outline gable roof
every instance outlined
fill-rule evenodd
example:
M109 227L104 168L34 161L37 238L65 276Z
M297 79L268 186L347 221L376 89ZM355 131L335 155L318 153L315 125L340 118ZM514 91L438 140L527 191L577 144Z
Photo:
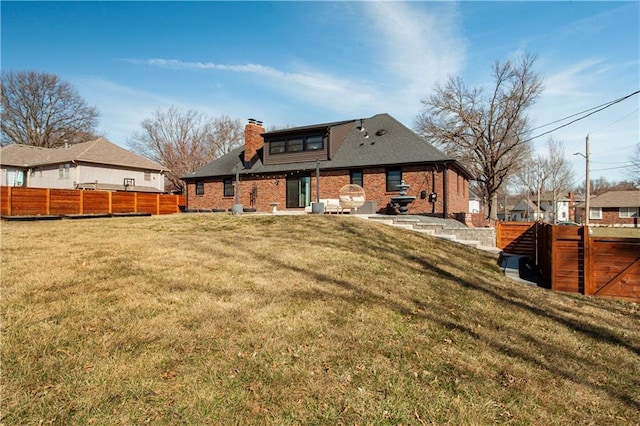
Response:
M603 207L640 207L640 190L636 190L634 191L610 191L594 197L590 198L590 207L602 208Z
M367 139L359 129L361 120L350 120L285 129L264 133L265 141L273 137L319 129L329 129L339 126L350 126L342 143L330 160L320 160L320 168L324 170L376 166L387 166L430 163L454 163L471 178L471 173L465 169L452 158L443 153L390 115L385 113L364 119L362 123L368 137ZM237 164L242 164L244 147L240 147L184 177L185 179L234 175ZM281 164L264 165L261 158L248 169L241 169L240 174L275 173L302 170L315 170L316 161Z
M79 162L99 164L157 171L166 170L163 166L116 145L104 138L99 138L91 141L69 145L69 147L49 148L36 147L22 144L13 144L3 147L0 151L0 164L9 166L22 167L26 168L70 162Z
M531 200L522 199L516 206L511 209L510 212L523 212L527 211L530 212L534 212L538 211L536 204ZM552 206L545 202L540 202L540 211L543 212L552 211Z

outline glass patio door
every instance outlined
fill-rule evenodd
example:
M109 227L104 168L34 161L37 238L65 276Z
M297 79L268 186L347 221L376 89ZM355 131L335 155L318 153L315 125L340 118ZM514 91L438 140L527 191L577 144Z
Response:
M295 177L287 178L286 187L286 208L303 208L309 206L311 201L311 180L310 176L302 176L300 177Z

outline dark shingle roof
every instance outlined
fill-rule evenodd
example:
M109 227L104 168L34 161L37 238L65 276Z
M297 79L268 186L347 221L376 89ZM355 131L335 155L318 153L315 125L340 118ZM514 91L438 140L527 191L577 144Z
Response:
M388 166L412 164L454 162L455 160L449 157L388 114L378 114L363 121L363 126L366 130L367 138L359 130L360 120L352 120L285 129L266 133L265 137L322 128L327 128L352 123L351 129L331 160L319 161L322 170L374 166ZM242 163L244 147L240 147L224 156L206 165L183 178L188 179L235 175L235 167ZM314 170L316 165L315 161L311 162L265 165L259 160L249 169L240 169L241 174L275 173L300 170Z

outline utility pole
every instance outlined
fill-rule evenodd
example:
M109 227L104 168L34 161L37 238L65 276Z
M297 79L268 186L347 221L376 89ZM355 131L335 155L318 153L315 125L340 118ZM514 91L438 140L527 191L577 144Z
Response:
M586 211L585 218L585 226L589 227L590 203L590 172L589 174L590 166L590 157L589 140L589 136L587 133L586 140L586 153L585 157L586 163L586 192L585 207Z
M541 188L540 164L540 161L538 161L537 166L537 192L536 221L540 221L540 212L541 212L540 208Z
M586 175L585 198L585 226L589 227L590 203L590 172L589 174L590 166L590 157L589 140L589 136L587 133L585 144L585 154L577 152L572 155L579 155L585 157L586 170L585 175Z

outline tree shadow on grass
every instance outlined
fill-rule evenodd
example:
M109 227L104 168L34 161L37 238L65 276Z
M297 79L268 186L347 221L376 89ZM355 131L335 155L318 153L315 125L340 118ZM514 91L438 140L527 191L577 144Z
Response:
M458 259L473 255L477 259L478 252L470 248L420 235L358 223L353 219L332 223L327 229L338 229L341 235L324 238L313 233L301 244L298 234L305 231L305 222L289 222L292 229L277 235L277 244L295 244L301 247L301 256L312 256L312 247L350 251L365 259L373 257L420 274L426 272L441 279L446 285L480 293L506 308L526 311L550 323L550 330L558 325L601 343L627 349L632 357L640 355L640 347L607 328L571 318L582 314L578 309L562 310L551 305L539 306L535 304L541 296L531 297L531 291L543 291L505 285L495 263L495 257L480 254L477 278L472 281L454 273L461 267ZM413 319L425 321L464 333L510 357L514 357L572 382L606 392L634 409L640 409L640 401L637 395L628 393L613 384L594 383L578 373L550 360L540 359L535 353L553 352L566 359L572 359L577 363L605 373L611 368L610 359L597 362L564 349L556 347L531 333L513 330L526 345L508 344L509 339L498 339L481 333L464 324L461 319L452 319L447 307L408 298L405 303L392 299L384 292L373 291L373 286L353 280L341 279L323 271L316 271L280 260L276 246L272 252L255 251L250 238L239 240L233 234L217 235L218 245L202 247L211 255L224 257L229 255L229 248L242 252L244 257L269 264L272 269L291 272L328 287L293 291L290 296L304 300L328 300L335 298L354 304L372 303ZM624 379L632 388L640 386L637 378L623 374ZM482 321L496 329L505 328L493 318L486 318ZM474 315L472 311L462 309L469 322ZM258 238L268 238L270 232L265 231ZM532 353L531 344L540 350ZM560 298L570 296L553 294ZM494 275L497 282L491 281Z

